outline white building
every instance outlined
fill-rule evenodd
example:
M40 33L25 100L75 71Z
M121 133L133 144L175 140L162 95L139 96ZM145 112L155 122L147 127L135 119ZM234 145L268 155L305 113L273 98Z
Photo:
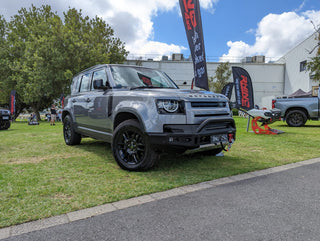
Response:
M310 78L310 74L306 69L306 63L317 54L314 50L312 54L308 53L317 45L316 34L313 34L282 57L277 61L273 63L264 63L264 56L247 57L240 63L230 63L231 66L238 66L244 68L250 74L252 81L254 93L254 102L261 107L271 108L271 100L277 96L289 95L299 89L301 89L307 92L311 90L313 86L319 85ZM144 66L159 69L165 72L177 83L180 88L187 89L191 89L191 82L194 75L192 61L183 59L180 53L178 56L173 55L172 60L153 61L151 60L127 60L127 64ZM220 64L217 62L207 62L208 77L214 76L216 68ZM233 83L233 77L231 76L229 81Z
M278 60L277 63L282 63L284 66L285 75L284 78L284 96L292 93L299 89L301 89L306 92L310 91L313 88L311 87L319 84L312 80L312 76L310 76L310 72L306 70L306 64L311 58L316 56L317 50L316 48L310 55L310 51L316 46L318 42L316 34L313 34L290 51Z

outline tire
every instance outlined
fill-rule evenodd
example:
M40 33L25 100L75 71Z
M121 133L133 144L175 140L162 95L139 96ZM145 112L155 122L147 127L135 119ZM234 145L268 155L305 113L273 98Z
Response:
M10 121L1 121L0 124L0 130L4 130L9 129L11 124Z
M113 154L115 159L120 167L126 170L133 171L145 171L153 167L159 158L159 154L154 151L149 144L147 135L143 133L141 126L138 121L133 119L129 119L119 124L116 128L113 135L112 148Z
M8 121L7 123L6 121L5 128L5 129L9 129L11 125L10 121Z
M304 111L300 110L290 110L286 116L286 120L287 124L291 127L299 127L303 126L306 122L307 120L307 116Z
M76 145L80 144L81 140L81 135L75 132L74 127L74 125L72 119L70 115L68 115L64 118L63 125L63 132L65 143L68 145Z

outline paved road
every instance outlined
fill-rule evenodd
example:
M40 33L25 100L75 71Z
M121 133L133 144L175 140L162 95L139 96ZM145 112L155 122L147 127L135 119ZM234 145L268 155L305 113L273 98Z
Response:
M152 201L81 220L71 222L12 237L5 240L47 240L138 240L242 240L320 240L320 158L312 161L291 165L285 168L277 168L234 177L201 184L193 187L195 191L187 192L181 195L176 195L166 198L155 199ZM184 190L191 190L192 186ZM196 188L201 186L206 188Z

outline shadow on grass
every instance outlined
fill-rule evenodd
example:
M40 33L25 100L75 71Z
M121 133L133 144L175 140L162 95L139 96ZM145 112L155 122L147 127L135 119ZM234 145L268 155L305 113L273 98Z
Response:
M176 173L178 175L182 175L180 174L186 175L191 174L197 172L209 172L215 170L223 169L228 168L228 173L232 172L232 165L246 161L245 159L231 157L226 155L221 157L206 154L202 152L195 152L197 153L185 154L163 153L160 155L160 159L152 169L148 172L152 173L159 172L169 172L172 174ZM74 146L74 148L80 149L87 152L93 153L99 156L104 159L111 159L115 164L116 162L113 157L111 147L109 143L89 138L84 138L80 145Z
M239 156L240 155L232 155L232 153L224 152L224 156L213 156L203 152L199 152L187 154L169 154L165 153L161 154L160 159L153 168L145 172L132 172L120 169L113 157L111 147L109 143L89 138L84 138L80 145L74 147L84 151L92 153L111 163L115 171L131 176L131 178L146 178L152 182L172 188L178 186L191 184L244 173L267 168L274 166L272 163L261 162L260 160L254 160Z
M320 125L310 125L310 124L302 126L302 127L291 127L286 124L280 124L282 125L277 125L277 127L283 127L291 129L292 128L305 128L303 127L307 128L319 128L320 126Z
M102 157L105 157L107 153L108 154L110 153L112 156L111 145L109 143L93 139L89 138L85 138L83 139L82 139L81 143L82 144L73 146L75 148L87 151L92 153L97 154Z

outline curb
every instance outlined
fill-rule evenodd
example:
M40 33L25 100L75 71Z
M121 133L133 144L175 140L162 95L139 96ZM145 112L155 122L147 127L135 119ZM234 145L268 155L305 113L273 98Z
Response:
M98 206L81 210L68 213L53 217L30 222L0 229L0 239L8 238L27 233L44 229L51 227L76 221L119 210L139 205L146 203L181 195L226 184L263 176L284 171L303 166L318 163L320 162L320 158L316 158L304 161L271 168L233 176L217 179L210 181L185 186L165 191L119 201Z

